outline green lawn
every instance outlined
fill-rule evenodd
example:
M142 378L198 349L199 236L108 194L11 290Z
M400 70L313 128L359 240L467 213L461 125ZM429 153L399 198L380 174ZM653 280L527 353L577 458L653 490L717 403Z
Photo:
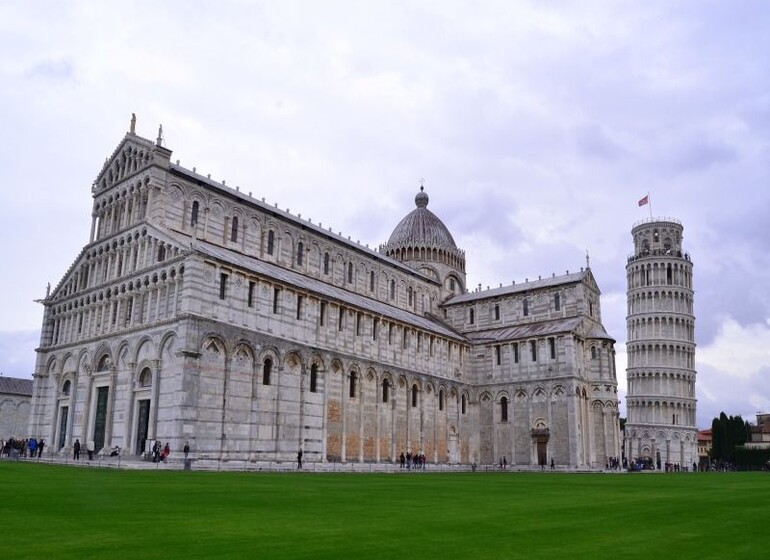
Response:
M617 558L621 559L762 558L770 555L770 473L703 473L603 475L534 473L392 474L227 473L93 469L1 461L0 466L0 557L17 559L116 558L336 558L354 559L385 558L443 559L520 558Z

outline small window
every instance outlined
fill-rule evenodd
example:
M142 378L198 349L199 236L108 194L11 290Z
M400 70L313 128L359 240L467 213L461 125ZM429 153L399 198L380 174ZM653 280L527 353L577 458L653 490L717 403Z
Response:
M553 338L549 338L548 340L550 357L552 360L556 359L555 339Z
M338 321L338 331L343 331L344 327L344 308L340 306L339 310Z
M369 288L370 292L374 292L375 288L375 275L374 271L370 271L369 286Z
M226 292L228 276L226 273L220 273L219 299L223 301L226 297Z
M389 400L389 392L390 384L388 379L387 378L382 380L382 402L386 404Z
M435 338L432 334L429 339L429 356L433 356L434 354L434 350Z
M530 343L531 357L531 361L533 362L537 361L537 342L533 340Z
M502 357L502 350L500 345L496 345L498 346L495 346L495 357L496 365L501 365Z
M347 282L350 284L354 283L353 282L353 264L354 263L350 262L348 263Z
M144 368L141 373L139 379L139 387L147 387L151 386L152 382L152 374L150 368Z
M232 218L231 232L230 239L233 242L237 242L238 238L238 229L239 221L237 215Z
M273 230L269 230L268 232L267 241L267 254L272 256L274 253L274 249L275 235Z
M450 291L454 292L456 288L456 283L454 278L450 278L449 285Z
M248 285L247 300L247 306L251 308L252 307L254 306L254 298L253 300L255 286L255 282L253 281L249 281Z
M461 398L461 414L466 414L466 396L464 393Z
M296 317L297 321L298 320L302 319L303 297L302 295L297 295Z
M274 287L273 300L273 314L278 314L279 312L279 305L281 289L276 287L275 289Z
M555 311L560 311L560 293L559 295L558 293L554 295L554 303Z
M62 394L66 396L70 395L71 389L71 380L66 380L62 388Z
M412 287L409 287L407 291L408 301L408 305L410 308L413 304L413 291Z
M597 351L595 346L592 346L591 349L591 358L593 359L597 359Z
M408 347L408 330L405 328L403 328L402 335L402 348L405 349Z
M500 308L499 304L495 304L494 309L494 316L495 320L500 320Z
M523 303L523 314L524 316L528 316L529 312L529 307L528 298L524 298Z
M301 266L303 265L304 253L304 245L301 241L297 245L297 251L296 258L297 266Z
M390 285L390 298L391 300L395 299L395 291L396 285L395 280L391 280Z
M161 262L165 261L166 255L166 250L165 245L161 244L158 248L157 257L157 262ZM122 256L119 264L118 267L119 274L122 268Z
M378 329L379 319L377 318L373 318L372 323L372 340L376 341L378 336Z
M412 407L415 408L418 406L418 388L416 384L414 384L412 388Z
M394 327L393 323L389 323L388 326L388 344L392 346L393 342Z
M262 381L263 385L271 385L271 380L272 360L269 358L265 358L263 365L263 377Z
M471 308L469 311L469 322L471 325L475 324L475 310Z
M508 401L506 397L502 397L500 401L500 418L502 422L508 422Z
M350 374L349 397L351 398L355 398L356 396L356 389L357 373L355 372L351 372Z
M439 393L439 410L442 411L444 410L444 400L445 396L444 391L442 388Z
M324 275L328 275L329 273L329 267L330 257L328 252L327 251L324 255L323 270Z
M356 315L356 335L359 336L361 335L362 325L362 314L363 313L359 312Z
M323 301L320 302L319 321L319 325L321 326L325 326L327 307L327 302Z
M318 366L315 363L311 366L310 377L310 392L315 393L317 392Z
M190 225L195 226L198 222L199 206L199 202L197 201L193 201L191 213Z
M513 358L514 363L519 363L519 344L514 342L512 346L513 350Z

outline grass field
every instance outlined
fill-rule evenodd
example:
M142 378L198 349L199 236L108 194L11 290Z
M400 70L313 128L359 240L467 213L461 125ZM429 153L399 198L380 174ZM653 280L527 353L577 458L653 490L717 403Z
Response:
M770 554L770 473L638 474L613 475L540 473L388 474L226 473L92 469L1 461L0 472L0 557L9 559L122 558L314 558L504 559L565 558L676 559L699 558L767 558Z

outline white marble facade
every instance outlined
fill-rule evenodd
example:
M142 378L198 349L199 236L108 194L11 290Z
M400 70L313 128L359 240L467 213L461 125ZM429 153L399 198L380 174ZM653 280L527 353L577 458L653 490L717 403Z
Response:
M620 456L614 343L601 324L600 293L590 269L484 291L466 291L465 253L456 247L447 227L427 208L428 196L421 190L415 198L416 206L396 228L389 241L376 251L171 162L171 151L129 131L93 182L92 237L45 300L45 314L34 380L30 433L46 438L54 451L68 452L76 438L99 447L118 445L129 453L141 453L145 442L157 438L179 451L187 440L200 458L289 462L301 448L307 461L392 462L403 452L424 453L429 463L496 463L505 455L507 463L526 467L553 462L561 467L603 468L608 457Z

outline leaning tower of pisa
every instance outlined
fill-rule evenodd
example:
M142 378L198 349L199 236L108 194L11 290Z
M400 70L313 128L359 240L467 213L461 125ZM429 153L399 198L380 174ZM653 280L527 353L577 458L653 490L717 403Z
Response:
M627 387L626 458L630 461L641 461L656 468L692 468L697 461L697 440L694 355L695 351L692 276L692 260L682 247L683 227L680 221L672 218L650 218L635 224L632 229L634 252L627 261Z

